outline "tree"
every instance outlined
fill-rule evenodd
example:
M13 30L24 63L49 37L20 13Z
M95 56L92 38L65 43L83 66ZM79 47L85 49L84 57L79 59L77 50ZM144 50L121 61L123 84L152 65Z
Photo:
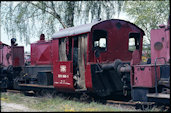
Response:
M169 0L161 0L157 1L128 1L124 2L123 10L129 15L130 19L133 19L135 24L144 30L146 35L143 40L145 45L149 45L149 46L145 46L144 45L143 50L146 54L148 58L150 58L150 33L151 29L156 29L161 24L166 24L168 20L170 9L169 4L170 4Z
M88 17L84 19L86 20L90 20L88 19L91 18L90 21L91 22L95 19L99 19L101 18L102 20L114 18L114 17L117 13L118 17L119 17L120 12L122 8L124 1L84 1L83 4L85 4L86 7L85 7L83 15L84 13L85 17ZM87 22L85 21L84 21L85 23Z
M126 1L124 4L124 9L123 9L130 17L130 19L134 19L134 23L144 30L146 35L146 37L144 41L145 44L150 44L150 33L151 29L159 28L158 27L158 25L166 23L170 13L169 14L170 9L169 4L169 0L150 1L142 1L138 0L140 1Z
M35 35L39 36L41 33L45 33L47 36L51 35L52 32L55 32L56 26L55 28L56 23L61 23L57 26L64 28L66 28L66 26L64 23L64 21L61 15L63 11L59 11L62 9L61 4L63 4L63 2L61 1L55 3L52 1L48 2L44 1L33 2L27 1L29 2L20 2L16 5L15 6L14 2L6 3L3 4L4 6L2 10L5 11L1 14L3 14L3 22L5 26L7 34L10 36L17 36L16 32L19 35L21 40L22 40L23 38L27 45L30 41L30 37L35 37ZM55 9L59 9L58 11Z
M31 1L24 1L20 2L2 2L2 22L8 35L9 36L20 37L20 40L24 40L28 45L30 42L30 37L35 37L35 36L39 37L40 34L43 33L48 37L51 37L52 34L60 29L70 27L81 24L92 22L93 19L101 18L103 19L107 19L112 18L115 14L116 11L120 11L123 2L121 1L35 1L37 2Z

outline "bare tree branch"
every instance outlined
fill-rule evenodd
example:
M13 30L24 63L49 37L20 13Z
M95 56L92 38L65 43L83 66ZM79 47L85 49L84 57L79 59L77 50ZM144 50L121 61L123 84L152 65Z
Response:
M40 9L45 11L46 12L50 14L56 18L57 18L59 22L60 22L64 29L65 28L66 28L65 24L63 23L60 16L55 12L51 12L45 9L45 10L41 7L29 1L28 2L30 3L34 6Z

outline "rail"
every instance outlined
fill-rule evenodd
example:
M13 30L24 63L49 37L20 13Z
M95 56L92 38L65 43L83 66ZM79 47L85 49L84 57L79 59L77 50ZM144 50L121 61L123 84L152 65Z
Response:
M157 59L164 59L166 65L166 59L163 57L158 57L160 58L156 58L155 61L155 93L157 94L158 93L157 84L157 70L156 67L157 69L156 62L157 64Z

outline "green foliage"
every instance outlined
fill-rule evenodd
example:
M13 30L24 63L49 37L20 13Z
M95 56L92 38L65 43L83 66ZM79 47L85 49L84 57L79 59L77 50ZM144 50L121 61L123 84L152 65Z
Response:
M55 29L60 29L64 27L65 26L64 23L65 19L63 15L65 11L61 9L66 9L60 6L65 6L61 4L63 4L63 1L55 2L53 3L52 1L48 2L44 1L30 2L25 1L27 2L22 1L24 2L2 2L2 22L6 32L10 38L12 37L16 37L16 38L20 37L20 39L28 44L30 43L30 39L34 37L34 38L37 37L37 40L42 32L43 33L47 36L46 39L50 39L47 37L51 37L51 35L57 30Z
M1 19L6 32L10 38L12 37L16 37L16 38L20 37L20 39L28 44L30 43L30 40L37 37L38 38L41 33L44 33L47 38L45 37L47 39L51 38L52 34L62 28L71 27L75 25L78 25L92 22L93 19L102 18L102 19L106 19L113 18L116 12L118 12L117 14L119 15L123 1L23 1L15 2L11 1L13 2L2 2L2 14Z
M134 23L144 30L147 38L149 40L145 40L144 39L145 43L150 43L150 33L151 29L155 29L159 27L157 26L161 24L166 24L168 18L170 13L169 13L170 11L169 0L165 0L151 1L144 1L138 0L140 1L126 1L124 5L124 9L123 9L130 17L130 19L134 19Z

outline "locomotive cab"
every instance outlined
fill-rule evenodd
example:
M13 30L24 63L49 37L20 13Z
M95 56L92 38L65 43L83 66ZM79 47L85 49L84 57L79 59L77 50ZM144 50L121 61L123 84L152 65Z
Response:
M52 40L46 41L44 39L44 35L40 35L40 41L35 43L31 44L31 66L25 66L24 69L23 82L26 81L26 84L20 84L21 87L29 87L34 90L40 90L37 88L54 88L60 91L66 92L83 91L94 93L100 96L108 96L114 94L121 94L127 96L131 89L130 84L130 72L131 68L128 64L134 64L138 63L141 59L142 51L142 45L143 37L144 33L142 29L131 23L127 21L116 19L110 19L112 20L98 21L92 23L64 29L52 35Z
M60 90L69 91L89 91L97 93L102 96L106 96L111 94L115 92L122 92L124 85L129 83L125 83L121 81L123 75L118 73L116 69L120 64L124 65L122 67L126 64L130 64L134 50L138 51L137 52L138 56L141 56L142 52L142 43L144 32L139 28L135 25L129 22L115 19L103 21L97 21L93 23L88 24L69 28L67 28L56 33L52 35L53 40L52 41L52 50L53 72L53 83L54 87ZM141 57L139 57L138 60L141 60ZM114 67L114 61L116 61Z

